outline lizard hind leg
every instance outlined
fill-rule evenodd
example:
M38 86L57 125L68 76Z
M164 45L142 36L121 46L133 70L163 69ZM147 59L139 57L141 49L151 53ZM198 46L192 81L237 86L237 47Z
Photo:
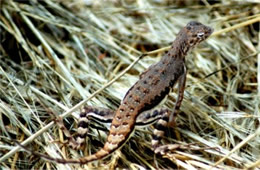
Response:
M179 144L169 144L161 145L162 136L163 137L165 136L165 132L168 127L172 127L172 124L174 120L170 120L170 117L173 113L174 112L168 109L162 109L158 111L160 116L160 117L156 122L154 128L155 128L153 132L152 146L154 153L164 155L169 151L171 151L181 147Z
M76 143L77 141L77 145L76 149L78 149L84 144L86 136L88 135L88 131L89 121L92 120L99 122L106 123L111 123L113 118L115 114L115 111L113 110L100 107L84 106L81 110L78 124L78 128L77 133L78 133Z
M156 154L156 149L160 146L162 137L165 135L165 131L167 128L169 120L169 118L172 113L173 112L168 109L161 109L158 111L159 110L154 110L160 113L158 114L161 115L160 119L157 120L154 127L156 129L154 129L152 137L153 137L152 141L151 144L152 142L152 147Z
M161 145L161 141L163 136L165 136L165 132L168 127L173 127L169 125L170 117L173 113L174 112L166 108L162 108L160 109L155 109L151 111L147 111L141 114L137 117L136 126L144 126L148 125L153 124L155 123L152 138L153 138L151 144L152 142L152 148L155 154L159 153L162 155L163 155L168 151L173 150L179 147L179 145L177 144L171 144Z
M113 110L108 109L100 107L84 106L81 110L78 126L78 130L77 143L78 144L77 148L78 148L84 144L86 136L88 135L88 127L89 121L101 122L102 124L107 123L111 123L113 118L115 114L115 111ZM157 121L162 117L160 110L155 110L151 111L147 111L141 114L137 117L136 124L137 127L141 127L146 126L152 124Z

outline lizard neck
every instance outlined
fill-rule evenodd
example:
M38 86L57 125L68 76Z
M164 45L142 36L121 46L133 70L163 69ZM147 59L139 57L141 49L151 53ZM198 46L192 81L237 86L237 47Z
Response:
M171 46L171 48L168 52L168 54L164 56L165 59L165 57L169 58L170 57L172 59L183 59L183 61L188 52L191 48L191 47L187 41L187 37L186 34L183 33L183 31L180 31L177 35Z

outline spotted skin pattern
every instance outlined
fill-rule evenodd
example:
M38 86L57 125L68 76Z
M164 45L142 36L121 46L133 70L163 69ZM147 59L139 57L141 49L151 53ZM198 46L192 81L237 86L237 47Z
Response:
M105 115L114 115L112 121L109 134L103 148L91 155L78 159L63 159L51 158L45 155L44 158L60 163L74 163L85 164L92 161L101 159L109 155L122 146L127 141L134 129L139 115L144 112L152 109L160 103L169 93L176 83L178 83L178 97L173 112L167 109L163 109L158 112L161 117L157 117L157 121L153 135L152 145L154 150L159 146L159 142L164 134L164 130L167 125L172 123L174 117L177 113L180 107L183 98L184 88L185 88L186 74L185 57L189 50L210 36L213 31L213 29L200 23L195 21L191 21L184 27L180 31L177 35L176 38L172 44L171 48L162 58L159 62L149 67L145 72L141 74L140 78L129 90L126 94L119 107L115 112L108 110L99 113L100 116ZM79 126L79 130L78 131L81 136L77 139L80 144L85 136L86 138L88 121L86 114L90 112L85 106L81 111ZM92 110L96 114L99 110Z

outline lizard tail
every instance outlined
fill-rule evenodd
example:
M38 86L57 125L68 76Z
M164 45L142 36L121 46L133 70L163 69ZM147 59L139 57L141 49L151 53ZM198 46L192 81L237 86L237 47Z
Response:
M130 108L123 107L121 106L116 112L116 113L112 121L108 137L106 142L104 145L104 147L95 153L91 155L78 159L51 159L51 161L54 161L60 163L72 163L85 164L92 161L99 160L108 156L123 145L127 140L134 129L135 120L137 116L138 111L134 111ZM124 110L124 113L122 113L122 110ZM47 159L49 158L43 157Z
M65 159L67 160L61 159L56 159L55 161L59 163L70 163L85 164L89 162L90 162L101 159L107 156L112 152L108 150L106 150L105 146L104 148L101 149L95 153L96 154L91 155L78 159Z
M70 159L54 158L48 155L37 152L29 149L23 145L18 142L16 142L17 144L18 145L25 150L25 151L42 158L43 159L48 160L46 161L51 161L64 164L85 164L92 161L98 160L107 156L111 153L113 152L111 150L109 153L109 151L105 149L105 147L100 150L94 154L92 155L87 156L79 159Z
M46 160L64 164L70 163L71 164L84 164L97 160L99 160L108 156L123 145L126 142L134 128L135 121L138 113L138 111L133 109L134 108L128 108L124 106L121 106L116 112L116 113L112 121L111 126L107 140L102 149L91 155L78 159L70 159L54 158L45 154L40 153L26 148L26 147L19 143L17 144L32 154L40 157Z
M108 156L123 145L127 140L134 129L135 120L137 115L137 112L133 111L130 116L129 112L128 111L129 108L124 108L124 111L126 111L126 113L122 113L122 109L121 107L121 112L119 108L114 117L112 121L108 137L106 143L105 143L103 148L96 152L95 154L84 157L80 159L79 159L77 163L83 164L104 158ZM68 160L67 164L68 163L75 163L74 160Z
M97 152L95 154L91 155L78 159L70 159L54 158L48 155L37 152L34 151L29 149L21 144L17 142L16 143L26 151L41 158L46 160L55 162L65 164L84 164L97 160L101 159L109 155L119 147L115 146L117 147L113 147L116 145L111 144L108 142L106 142L105 146ZM109 147L112 147L110 150Z

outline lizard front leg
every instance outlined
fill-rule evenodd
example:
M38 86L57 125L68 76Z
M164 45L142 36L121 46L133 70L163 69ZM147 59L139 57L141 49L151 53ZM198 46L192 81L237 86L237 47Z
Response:
M164 136L166 127L168 126L173 127L174 123L174 119L177 115L179 110L184 96L184 92L186 80L186 76L187 70L186 72L186 68L184 65L184 72L180 77L178 80L178 96L175 105L174 110L172 111L165 109L161 111L162 118L161 119L157 121L153 135L152 146L155 153L165 153L166 150L172 150L172 149L177 147L177 145L175 144L171 144L160 146L160 141L163 136Z
M184 91L186 82L186 75L187 73L186 66L184 66L184 71L182 75L180 77L178 81L178 95L175 105L174 109L172 113L169 118L169 126L173 127L174 121L173 119L176 117L179 111L184 95Z

